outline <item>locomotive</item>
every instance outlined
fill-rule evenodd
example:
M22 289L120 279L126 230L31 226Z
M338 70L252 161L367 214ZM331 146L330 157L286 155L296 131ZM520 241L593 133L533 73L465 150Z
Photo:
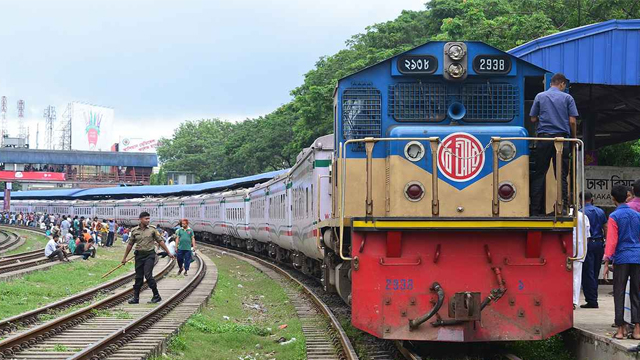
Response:
M459 342L545 339L571 327L573 322L572 285L572 261L576 260L572 240L576 211L562 212L567 207L575 210L581 185L582 149L579 139L544 139L560 146L569 141L574 150L571 176L572 194L568 204L563 203L562 189L551 173L547 175L547 216L529 217L530 152L536 143L526 117L536 94L548 86L551 73L481 42L452 42L432 41L340 79L334 91L334 134L323 136L299 154L295 166L272 179L249 188L188 196L89 201L12 201L12 211L32 211L116 219L121 223L135 225L142 210L150 213L154 224L173 228L181 218L188 218L200 241L218 242L268 256L318 278L326 291L338 293L352 308L353 326L384 339ZM556 174L561 174L558 154Z

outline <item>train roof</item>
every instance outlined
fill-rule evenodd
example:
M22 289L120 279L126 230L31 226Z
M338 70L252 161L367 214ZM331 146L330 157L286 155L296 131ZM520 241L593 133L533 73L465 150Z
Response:
M425 43L390 57L379 62L366 67L343 77L338 80L336 87L334 90L334 96L340 84L346 80L358 74L369 71L374 68L381 66L386 63L391 63L392 60L406 54L420 54L435 43L446 43L450 41L429 41ZM535 64L526 61L522 59L485 43L478 41L463 41L467 44L489 49L493 52L501 53L512 58L513 61L518 63L525 64L531 69L533 69L541 73L548 73L549 71ZM437 59L442 54L435 54ZM434 73L438 75L438 72Z
M255 175L231 179L214 181L196 184L182 185L160 185L140 186L112 187L84 189L45 190L17 191L11 193L11 198L17 200L43 199L50 200L60 200L64 199L71 200L114 199L121 199L142 198L146 196L183 196L201 193L209 193L235 189L243 187L249 187L261 182L265 182L281 175L288 173L289 169L283 169ZM4 196L0 194L0 199Z

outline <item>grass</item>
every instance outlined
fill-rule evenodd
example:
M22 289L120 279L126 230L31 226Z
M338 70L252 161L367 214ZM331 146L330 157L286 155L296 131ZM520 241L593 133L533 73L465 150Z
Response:
M116 271L104 279L101 278L103 274L120 264L125 246L119 241L115 241L112 248L98 248L97 256L86 261L80 259L69 263L58 264L44 271L39 271L28 274L22 278L0 283L0 319L10 317L45 305L96 286L133 270L133 264L129 263ZM52 315L44 315L46 319ZM24 249L20 252L29 250Z
M208 253L218 268L218 282L208 306L199 313L191 317L176 336L170 342L169 351L164 359L241 359L245 360L254 359L298 360L306 358L306 345L297 314L280 284L274 281L245 262L226 255L218 256ZM277 341L282 338L289 340L295 337L297 341L281 346ZM286 323L286 328L280 329Z
M39 249L43 249L48 241L48 237L34 233L30 231L13 229L14 228L5 228L25 238L25 243L17 248L6 253L2 256L6 256L34 250Z

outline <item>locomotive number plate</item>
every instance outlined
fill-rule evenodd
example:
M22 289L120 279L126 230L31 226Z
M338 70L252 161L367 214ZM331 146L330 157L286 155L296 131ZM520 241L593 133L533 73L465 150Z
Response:
M413 279L386 279L386 286L385 290L399 291L406 290L413 290L414 283Z
M434 56L428 55L405 55L399 57L397 61L397 65L399 73L408 74L433 74L437 69L438 65L438 61Z
M507 55L479 55L474 58L473 63L473 68L476 73L481 74L494 74L498 75L503 74L508 74L511 70L511 58Z

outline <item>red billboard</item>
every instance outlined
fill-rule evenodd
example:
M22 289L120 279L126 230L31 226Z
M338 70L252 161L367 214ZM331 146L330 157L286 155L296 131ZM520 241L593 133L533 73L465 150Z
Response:
M14 180L21 181L65 181L65 173L49 172L37 172L5 171L0 171L0 181L10 181Z

